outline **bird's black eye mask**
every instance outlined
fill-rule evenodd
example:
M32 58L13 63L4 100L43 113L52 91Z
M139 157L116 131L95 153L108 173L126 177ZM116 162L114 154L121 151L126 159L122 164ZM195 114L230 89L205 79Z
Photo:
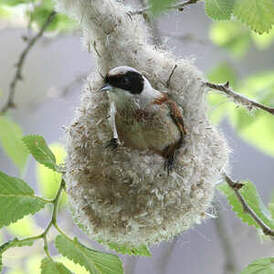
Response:
M144 79L140 73L133 71L128 71L127 73L123 74L111 75L107 75L105 78L105 83L110 85L115 88L119 88L127 91L131 93L132 94L139 94L142 92L144 85Z

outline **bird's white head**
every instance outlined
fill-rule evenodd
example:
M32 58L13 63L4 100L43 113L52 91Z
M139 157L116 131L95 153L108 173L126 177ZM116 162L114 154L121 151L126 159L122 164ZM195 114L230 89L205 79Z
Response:
M162 94L160 92L152 88L151 84L149 82L140 72L135 69L131 67L125 66L120 66L112 69L108 72L104 80L104 86L99 90L104 91L109 91L110 97L118 104L122 104L126 101L131 99L139 101L140 104L144 106Z

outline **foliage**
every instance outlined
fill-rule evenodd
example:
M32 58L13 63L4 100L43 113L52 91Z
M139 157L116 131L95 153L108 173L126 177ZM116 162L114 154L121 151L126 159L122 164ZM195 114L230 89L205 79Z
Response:
M57 170L57 167L55 155L53 154L47 145L43 137L36 135L28 135L30 136L26 136L22 139L29 151L38 162L43 165L55 171Z
M217 22L213 22L210 27L209 36L212 42L216 45L225 49L230 53L232 57L236 58L243 57L247 54L249 49L253 46L260 50L265 50L269 48L272 44L274 40L274 27L268 32L270 33L259 34L252 32L246 27L238 22L234 21L219 21Z
M205 11L209 17L215 20L229 20L234 17L245 24L251 29L256 32L261 34L266 33L270 31L274 23L274 2L271 0L205 0ZM167 0L150 0L151 9L154 14L158 14L166 10L170 5L177 1ZM198 2L196 1L190 1L190 4Z
M241 273L242 274L254 274L258 273L263 274L270 274L274 273L274 257L270 257L268 258L264 258L258 259L254 261L245 268Z
M33 25L40 27L46 22L50 14L54 9L54 0L44 0L40 1L36 0L0 0L0 11L2 7L3 11L5 11L4 7L13 7L15 10L19 5L21 9L24 8L26 17L28 22L29 22ZM71 31L75 29L77 25L75 21L63 14L57 14L46 31L56 31L58 32ZM5 18L6 13L0 14L0 18ZM32 9L29 8L31 5Z
M148 247L144 245L142 245L138 247L134 247L134 248L126 246L127 245L120 245L116 243L106 243L110 249L112 249L121 254L125 254L137 256L149 256L150 258L151 254L150 251Z
M260 198L259 194L257 192L255 185L250 182L241 182L245 185L241 188L239 192L241 193L247 204L256 214L262 221L272 229L274 229L274 221L268 209L264 205ZM253 218L246 213L241 204L237 198L234 192L227 183L224 183L220 185L219 184L218 189L225 194L226 197L232 207L233 210L241 220L249 225L255 226L256 228L260 230L260 228Z
M246 24L253 30L258 33L270 32L269 31L274 23L274 2L271 0L236 0L235 3L233 13L236 17L238 19Z
M8 226L6 228L8 232L16 237L28 237L41 231L40 230L40 229L35 222L35 221L33 217L34 216L28 215L21 219L20 219L14 223L12 223Z
M234 1L232 0L206 0L205 5L205 9L208 16L216 20L228 20L232 17L231 16L233 9Z
M55 197L61 183L62 178L62 174L46 167L44 165L37 163L36 167L36 171L37 179L41 193L42 195L48 199L52 199ZM49 149L52 151L55 156L57 165L61 164L65 161L66 153L64 147L60 144L56 143L54 144L49 145ZM67 201L67 197L66 193L63 193L61 198L60 205L64 205Z
M28 154L29 154L21 139L23 135L22 131L18 124L15 123L8 118L4 116L0 116L0 142L3 149L13 162L20 171L22 173L25 167L27 160Z
M29 214L33 214L41 210L46 204L48 202L34 195L34 192L29 185L19 178L11 177L0 171L0 228L4 226L14 222L20 219Z
M68 274L72 273L61 263L54 262L51 258L44 258L41 262L41 274Z
M156 15L163 11L164 10L170 5L176 1L174 0L150 0L149 2L151 6L152 13Z
M86 247L81 244L77 239L71 240L66 237L60 235L56 237L55 243L56 247L61 254L66 257L83 266L91 273L101 273L116 274L123 273L122 264L119 258L113 254L105 253L100 252Z

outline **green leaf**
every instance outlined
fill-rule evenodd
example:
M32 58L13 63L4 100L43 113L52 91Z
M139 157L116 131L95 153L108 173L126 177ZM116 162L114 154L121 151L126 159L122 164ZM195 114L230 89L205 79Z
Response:
M0 0L0 4L9 5L9 6L13 6L21 4L31 3L33 1L31 0Z
M208 79L210 82L219 83L224 83L227 81L229 81L231 87L235 88L237 79L237 74L235 68L232 67L229 63L225 62L221 63L210 71L208 74Z
M0 246L0 272L1 272L3 267L2 258L3 253L8 249L14 247L33 246L33 242L32 240L28 240L20 241L15 238L15 239L9 241L5 243Z
M22 268L23 267L17 267L12 269L11 269L6 273L9 274L25 274L27 273L23 271Z
M274 193L272 193L272 197L268 205L268 208L271 214L273 219L274 219Z
M3 148L5 152L11 159L21 172L23 172L25 166L27 161L28 154L29 154L21 139L23 135L22 132L21 128L15 123L6 117L2 116L0 116L0 141Z
M54 262L52 259L48 258L44 258L41 262L41 274L71 274L72 272L66 268L63 264L58 262Z
M273 229L274 227L274 222L267 208L263 204L254 184L248 181L249 182L244 182L244 186L239 190L247 204L257 215L266 225ZM259 225L249 215L245 213L241 204L237 198L234 192L227 183L223 183L217 187L220 191L224 193L230 204L233 210L241 220L249 225L255 226L258 229L260 229Z
M217 22L211 24L209 32L209 36L213 43L228 50L232 55L236 57L241 57L245 55L248 50L250 46L250 37L248 29L243 26L239 23L230 21L229 22L225 21Z
M40 232L40 230L36 224L33 217L31 216L25 216L24 218L19 220L15 223L13 223L6 227L7 231L13 235L16 236L25 237L29 237Z
M269 31L274 23L274 0L236 0L235 3L233 13L239 20L248 25L251 29L260 34Z
M273 203L269 203L268 206L268 208L272 216L272 219L274 219L274 201Z
M61 254L74 262L79 264L87 269L90 273L107 274L118 274L123 273L122 263L118 256L111 254L102 252L88 248L82 245L77 239L71 240L61 235L56 237L55 243L56 247Z
M268 48L273 44L274 40L274 29L273 27L269 33L266 33L260 34L253 32L252 31L251 36L254 42L256 47L260 50L264 50Z
M0 6L0 17L1 19L5 19L5 20L9 19L11 12L9 8L5 6ZM0 88L0 99L3 95L3 92Z
M205 7L207 15L212 18L216 20L229 20L231 16L233 8L234 2L234 0L206 0Z
M34 9L29 16L31 16L33 22L35 22L39 27L43 26L48 19L49 16L54 9L54 1L50 0L44 0L38 5L36 5ZM47 31L68 31L76 28L78 25L75 20L72 19L63 14L59 13L54 17L54 18L50 24L47 29Z
M167 9L167 7L174 3L175 2L177 1L175 0L149 0L149 5L150 3L152 13L156 15L159 14Z
M89 274L90 272L88 271L82 266L65 257L59 256L58 257L54 257L54 261L55 260L62 263L69 269L74 273L79 274Z
M30 135L23 137L23 141L27 147L28 149L35 159L37 161L41 164L53 170L57 171L57 169L56 160L54 155L51 151L47 145L45 140L42 136L36 135Z
M37 212L43 208L47 202L36 196L34 196L34 193L31 187L22 180L18 178L8 176L4 173L0 172L0 228L11 223L15 222L20 219L29 214L33 214Z
M274 149L273 142L274 138L273 123L273 117L269 114L266 113L260 114L258 109L255 114L248 116L245 110L240 110L242 111L238 111L238 124L237 128L238 128L237 132L239 132L240 136L249 143L253 145L257 148L261 150L265 153L269 155L274 156Z
M37 177L40 189L43 197L45 197L48 199L52 199L55 197L60 185L62 178L62 174L59 173L55 171L51 170L44 166L38 163L37 162L36 171ZM63 163L65 159L66 155L66 152L64 148L61 144L55 143L57 144L51 144L49 147L51 151L52 151L56 158L56 162L58 165ZM60 205L64 205L65 204L67 200L67 196L65 192L62 192L62 197L60 201Z
M142 245L137 247L130 247L128 246L115 243L103 243L105 244L111 249L115 250L118 253L122 254L126 254L136 256L151 256L150 250L149 249L146 245Z
M242 274L273 274L274 272L274 257L270 257L268 258L261 258L254 261L245 268L241 273Z

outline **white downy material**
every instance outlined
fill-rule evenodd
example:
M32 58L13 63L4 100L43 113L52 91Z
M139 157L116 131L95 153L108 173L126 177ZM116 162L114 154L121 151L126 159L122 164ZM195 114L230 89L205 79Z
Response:
M91 75L83 92L81 104L72 123L68 126L66 135L68 155L67 163L67 184L74 215L78 223L88 231L93 239L133 246L156 243L170 238L198 223L204 218L213 198L215 185L228 161L228 150L225 140L209 122L207 117L206 90L202 85L201 73L187 60L179 59L170 53L156 48L150 44L147 30L141 15L129 16L129 9L116 0L57 0L57 9L77 19L83 27L85 43L93 49L97 60L97 71ZM112 135L110 126L107 119L109 104L106 94L95 92L103 85L102 76L112 68L121 65L127 65L135 68L146 76L154 88L167 91L184 109L183 115L187 131L186 144L180 153L175 171L168 176L163 169L163 158L147 151L139 151L121 146L116 153L103 148ZM168 80L175 65L177 66L170 80Z

